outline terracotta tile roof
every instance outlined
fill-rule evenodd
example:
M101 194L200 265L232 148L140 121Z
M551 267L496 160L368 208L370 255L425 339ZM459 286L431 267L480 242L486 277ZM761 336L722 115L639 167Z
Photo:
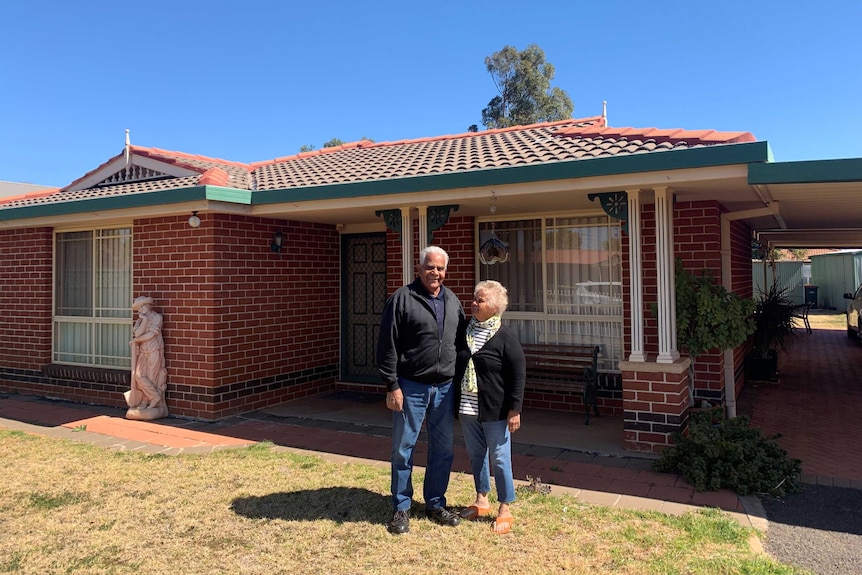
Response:
M70 201L117 196L123 196L132 194L197 186L199 177L192 176L181 178L168 178L157 180L150 180L109 186L95 187L76 191L58 190L45 194L31 194L17 198L10 198L0 201L0 209Z
M57 188L52 188L28 193L22 195L0 198L0 207L6 207L5 204L26 205L30 203L44 203L42 199L55 194L61 189Z
M386 142L361 141L249 164L191 154L137 146L129 147L133 154L196 172L199 176L151 178L138 181L96 185L84 190L73 190L77 185L124 155L121 153L58 192L47 196L19 198L0 203L0 209L27 205L138 193L199 185L215 185L250 190L273 190L482 170L513 166L648 153L756 140L749 132L730 132L620 128L606 127L603 116L597 116L484 131L409 140Z
M603 139L626 139L637 141L652 140L657 143L684 143L689 146L728 143L752 142L757 140L751 132L720 132L712 130L659 129L655 128L615 128L592 125L587 126L574 126L557 131L556 136L583 137L599 137Z

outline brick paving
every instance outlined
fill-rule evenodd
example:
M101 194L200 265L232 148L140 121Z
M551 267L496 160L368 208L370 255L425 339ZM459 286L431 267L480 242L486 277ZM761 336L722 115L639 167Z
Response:
M813 329L810 335L800 329L790 348L779 355L780 378L777 383L746 387L739 400L739 413L749 415L753 426L760 428L767 435L781 434L778 442L790 455L802 460L803 482L862 489L862 382L862 346L847 337L844 329Z

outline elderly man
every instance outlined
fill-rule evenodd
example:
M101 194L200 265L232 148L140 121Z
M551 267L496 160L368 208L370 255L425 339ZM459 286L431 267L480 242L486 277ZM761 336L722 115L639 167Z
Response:
M414 450L423 422L427 420L428 442L427 466L423 490L427 517L441 525L456 526L459 522L458 515L447 510L445 497L454 456L453 448L454 390L452 380L454 375L456 354L455 345L458 333L466 324L464 311L456 295L443 285L449 261L448 254L439 247L429 246L420 253L416 280L398 290L389 298L383 312L377 349L378 370L387 388L386 404L393 413L393 440L391 456L391 485L394 514L387 526L390 533L401 534L409 532L409 512L413 496L412 473Z

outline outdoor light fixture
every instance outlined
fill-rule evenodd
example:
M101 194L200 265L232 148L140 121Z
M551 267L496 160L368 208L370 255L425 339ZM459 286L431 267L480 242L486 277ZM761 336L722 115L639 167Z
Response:
M283 245L283 234L280 230L275 232L270 245L271 250L274 252L280 253Z
M189 226L193 228L197 228L200 226L201 222L200 218L197 215L197 211L195 210L192 214L188 220L188 222Z

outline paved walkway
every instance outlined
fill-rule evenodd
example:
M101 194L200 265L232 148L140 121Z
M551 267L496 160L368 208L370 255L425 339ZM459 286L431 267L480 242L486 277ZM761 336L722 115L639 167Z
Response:
M358 459L376 465L388 465L390 447L389 430L367 425L289 417L279 417L258 412L213 423L184 420L171 417L153 422L130 421L124 418L125 409L91 406L18 395L0 395L0 427L77 441L87 441L107 448L174 455L184 453L206 453L220 449L243 447L266 439L285 449L300 452L312 452L328 460ZM513 455L513 464L516 480L527 481L528 475L552 486L552 493L569 493L586 502L605 506L659 511L672 514L680 514L702 507L717 507L727 512L742 524L764 530L767 526L764 510L756 497L738 497L733 491L697 492L678 475L657 473L651 469L652 460L635 457L605 456L544 446L518 444ZM462 445L457 445L453 472L469 473L468 457ZM416 454L416 465L424 465L427 445L420 441Z

